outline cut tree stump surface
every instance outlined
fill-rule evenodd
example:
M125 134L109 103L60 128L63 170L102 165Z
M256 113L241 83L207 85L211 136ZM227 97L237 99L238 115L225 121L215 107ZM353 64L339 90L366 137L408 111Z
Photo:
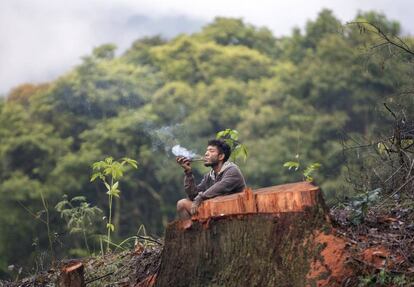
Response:
M297 212L304 211L304 208L314 206L318 201L319 191L319 187L315 186L308 182L302 182L298 183L288 184L258 189L254 191L248 188L244 192L218 197L204 201L198 210L198 214L192 220L198 220L207 219L213 217L235 214L266 213Z
M295 183L259 189L255 191L247 190L241 193L214 198L206 201L200 206L198 215L189 220L174 221L166 227L165 242L155 286L261 286L299 286L341 286L343 281L349 274L350 270L345 263L348 257L345 240L336 236L328 219L328 211L324 203L320 189L308 182Z

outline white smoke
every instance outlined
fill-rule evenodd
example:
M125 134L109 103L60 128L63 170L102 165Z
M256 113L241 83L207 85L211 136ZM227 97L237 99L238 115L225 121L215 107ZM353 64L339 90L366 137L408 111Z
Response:
M179 145L175 145L172 149L172 153L176 156L180 156L188 158L189 159L200 158L202 157L193 152L186 149L187 148L182 147Z

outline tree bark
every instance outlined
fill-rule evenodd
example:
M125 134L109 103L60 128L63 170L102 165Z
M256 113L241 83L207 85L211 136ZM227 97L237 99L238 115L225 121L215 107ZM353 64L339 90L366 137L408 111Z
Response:
M241 193L215 198L204 202L199 209L199 214L188 221L174 221L167 227L161 263L155 286L318 286L337 286L350 271L343 265L346 259L345 242L333 235L326 208L319 188L307 182L298 183L259 189L254 192L247 190Z

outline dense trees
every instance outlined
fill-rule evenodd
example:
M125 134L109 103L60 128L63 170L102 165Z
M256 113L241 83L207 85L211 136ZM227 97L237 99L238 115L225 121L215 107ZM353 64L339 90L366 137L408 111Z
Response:
M344 132L365 137L390 120L378 115L384 101L397 101L397 91L409 84L410 67L393 57L386 60L364 48L377 44L373 35L361 35L356 26L343 26L329 10L323 10L316 20L308 22L304 31L294 30L292 35L276 39L268 29L255 27L237 19L218 18L195 35L181 35L168 41L158 37L139 39L121 56L115 56L115 46L110 44L97 47L79 66L51 83L40 85L24 84L14 89L0 105L0 226L0 270L5 273L9 264L33 262L40 250L47 250L49 237L44 223L47 208L55 251L60 257L76 253L83 245L83 239L76 234L69 234L64 221L53 207L66 193L69 199L83 194L92 205L107 208L104 188L97 183L90 183L91 164L108 156L119 158L125 156L139 160L139 171L129 173L121 183L122 195L115 203L116 237L120 239L134 234L142 223L150 232L161 234L165 223L175 216L175 201L183 196L182 175L169 151L171 146L178 143L202 153L207 139L226 128L237 129L250 154L246 163L240 162L249 186L256 187L301 180L301 174L287 171L282 166L285 161L296 159L305 165L314 162L322 163L322 168L316 177L330 202L351 191L345 180L346 173L340 140ZM378 23L388 33L400 34L400 26L382 15L371 12L357 15L356 20L364 19ZM90 236L90 246L99 252L96 239ZM207 170L196 163L195 172L201 174ZM405 106L413 110L413 103L403 98ZM46 200L46 209L42 201L42 195Z

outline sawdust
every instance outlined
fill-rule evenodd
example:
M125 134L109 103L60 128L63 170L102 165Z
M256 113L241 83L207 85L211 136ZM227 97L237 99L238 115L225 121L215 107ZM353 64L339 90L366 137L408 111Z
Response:
M322 249L319 256L311 263L311 268L307 276L309 280L313 279L318 287L327 286L341 286L341 282L353 272L346 264L350 254L347 251L347 241L335 235L332 230L330 233L326 234L322 232L317 232L314 241L316 248L321 247Z

